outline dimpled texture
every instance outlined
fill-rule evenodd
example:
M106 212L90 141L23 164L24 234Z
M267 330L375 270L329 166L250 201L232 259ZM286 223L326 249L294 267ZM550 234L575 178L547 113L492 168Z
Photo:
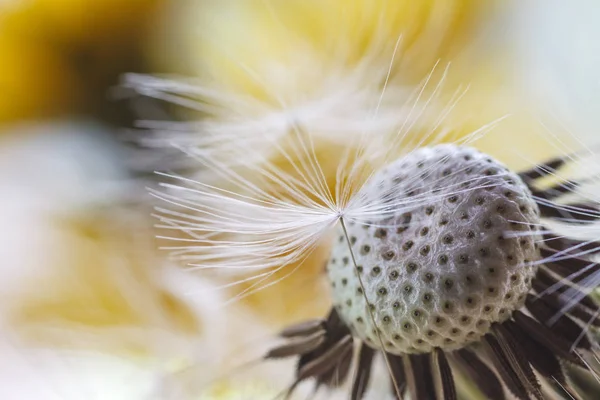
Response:
M384 205L377 218L370 214L367 221L350 218L346 220L347 239L340 226L327 267L334 305L354 335L376 349L382 347L366 304L371 310L386 351L395 354L428 352L437 347L447 350L461 348L489 332L491 324L507 320L512 312L522 306L536 271L534 263L539 257L537 227L539 223L539 210L529 190L518 176L490 157L472 148L452 145L440 145L417 150L391 164L370 178L359 194L364 204ZM358 269L364 285L364 292L357 277ZM352 262L352 253L356 260L357 269Z

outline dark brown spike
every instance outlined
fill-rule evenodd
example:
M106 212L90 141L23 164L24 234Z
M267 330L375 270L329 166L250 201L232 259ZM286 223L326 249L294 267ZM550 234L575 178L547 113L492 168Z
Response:
M453 374L445 354L440 348L436 348L433 355L434 357L434 363L437 367L438 372L439 376L439 381L441 384L441 392L442 396L441 399L446 400L457 400L457 395L454 380Z
M526 307L531 313L541 324L549 326L552 331L557 335L565 339L570 345L580 349L591 350L592 345L586 333L584 328L565 315L559 315L560 311L551 307L546 303L537 299L533 295L528 295L525 302Z
M600 329L600 309L593 311L585 307L578 303L576 303L568 308L565 312L571 317L577 320L581 323L587 326L592 326Z
M540 250L540 254L547 260L543 263L548 269L564 278L576 283L579 283L589 277L599 273L600 269L600 264L594 262L588 259L564 253L558 254L558 252L554 250L542 247Z
M436 399L436 394L431 365L430 354L412 354L403 358L404 362L404 367L406 374L407 386L412 399Z
M351 333L347 326L342 322L334 307L332 308L325 322L325 329L326 331L325 340L318 348L311 352L304 354L300 359L298 365L298 369L315 358L318 357L347 335L351 335Z
M560 386L556 390L563 390L570 394L572 399L578 400L579 396L570 386L567 381L563 368L558 358L553 351L541 343L535 340L514 321L510 320L504 322L504 326L510 331L512 335L519 343L525 357L539 374L548 380L555 387L557 381Z
M311 377L315 377L317 381L317 387L321 385L326 385L337 384L336 377L345 377L348 373L351 364L352 346L352 337L348 328L339 317L335 309L331 309L330 313L324 324L325 334L325 340L313 350L307 353L301 355L298 361L296 371L296 381L288 390L289 396L301 381ZM350 359L347 358L350 353Z
M517 373L513 367L511 362L497 339L492 335L489 334L483 337L483 341L486 345L490 357L494 365L498 371L504 383L515 397L521 400L529 400L530 398L528 391Z
M290 340L286 343L270 350L264 357L266 359L276 359L305 354L315 350L325 341L325 330L320 332L316 332L309 336L305 337L297 337Z
M552 174L559 169L563 167L568 159L567 157L559 157L548 160L542 164L537 165L530 169L525 171L523 171L518 174L520 178L527 182L529 182Z
M579 291L575 292L569 292L568 295L563 292L556 291L545 293L543 285L539 281L534 280L532 285L534 290L539 293L539 299L547 303L551 307L557 310L561 310L565 309L565 313L574 318L582 322L596 327L600 327L600 318L598 318L600 310L597 306L595 310L590 309L582 304L572 296L585 295ZM564 308L568 305L568 308Z
M556 184L544 189L540 190L533 190L532 193L534 196L549 200L557 199L565 194L572 192L576 190L580 187L581 183L577 181L569 180L564 181Z
M279 334L280 337L288 338L313 335L314 333L324 331L326 322L322 319L306 321L284 328Z
M589 287L588 278L600 275L600 264L595 262L578 258L568 258L563 260L548 262L544 264L549 270L574 283L584 287ZM595 279L592 286L596 286Z
M594 222L600 218L600 210L596 204L590 203L572 203L563 205L555 203L548 204L547 202L536 201L542 217L560 220L567 223L576 224L584 224Z
M544 289L552 287L556 285L556 284L560 282L562 283L562 279L560 280L556 278L546 270L543 268L539 268L535 276L534 281L534 282L538 282L542 284L545 288ZM562 286L555 286L558 287L562 287L565 285L560 285Z
M301 381L310 377L317 377L326 373L332 369L338 363L342 360L346 353L352 350L352 336L347 335L319 356L303 365L298 369L297 376L297 380Z
M396 388L392 381L391 386L391 391L393 395L395 400L400 400L404 394L407 386L407 383L404 365L403 357L387 353L387 355L393 377L401 393L396 393Z
M333 329L344 328L347 330L347 328L339 316L336 309L332 307L325 323L326 329L329 331Z
M471 380L478 388L485 398L492 400L505 400L504 391L502 385L495 372L486 365L476 354L469 350L465 349L462 349L451 353L453 359L462 373L471 379Z
M526 388L528 393L539 399L543 399L541 387L524 352L519 343L517 338L513 336L511 331L503 324L495 324L494 329L498 342L502 348L505 355L513 369L516 373L522 384Z
M541 279L538 273L534 279L533 278L532 285L532 289L540 296L546 297L547 296L556 296L560 297L564 291L560 291L561 287L556 287L549 289L554 285L546 283L542 277Z
M596 202L583 202L581 203L569 203L565 205L570 214L576 215L576 219L581 222L592 222L600 219L600 204Z
M272 349L265 355L263 359L276 359L300 355L296 369L296 380L284 393L285 398L289 398L299 383L310 377L315 377L317 381L317 387L322 384L333 385L345 378L349 371L352 360L352 339L349 329L340 319L335 309L331 309L327 320L313 320L300 323L283 329L278 336L288 339L287 343Z
M345 382L348 376L351 369L353 356L353 351L348 351L334 366L330 371L318 377L317 382L317 386L324 385L331 388L338 387Z
M513 313L513 317L516 323L535 340L548 348L559 357L583 368L586 368L585 364L580 358L576 351L571 349L571 344L565 339L543 324L517 310Z
M561 237L551 233L545 233L543 236L545 246L557 251L568 251L578 253L584 252L587 254L596 254L600 252L600 242L594 241L583 241L571 238ZM543 227L542 231L549 231L550 229Z
M351 392L351 400L361 400L366 392L370 379L372 365L375 352L372 348L363 343L360 347L358 355L358 360L354 379Z
M570 282L567 280L556 278L548 271L544 268L540 268L533 282L533 283L537 285L540 293L552 287L553 289L562 294L568 291L579 298L579 303L592 310L596 310L599 306L592 297L582 292Z

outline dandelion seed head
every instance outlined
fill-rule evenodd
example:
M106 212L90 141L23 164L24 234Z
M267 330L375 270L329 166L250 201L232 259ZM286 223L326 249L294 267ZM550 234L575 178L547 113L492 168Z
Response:
M430 352L435 347L446 349L460 348L488 333L492 324L505 321L513 311L522 307L537 268L532 263L540 258L534 231L522 239L508 238L506 233L518 230L531 230L539 221L539 211L530 191L520 178L497 161L472 148L453 145L439 145L419 149L389 165L373 176L362 188L360 213L370 221L357 219L348 223L349 242L336 240L327 269L333 292L333 302L344 321L358 337L375 347L379 347L378 329L388 352L398 354ZM369 307L373 312L376 327L372 324L368 314ZM357 277L358 269L364 284L364 294ZM352 255L360 268L355 269L352 264Z
M341 221L327 270L334 303L326 319L296 325L284 332L295 332L294 339L269 351L266 360L283 353L298 356L296 379L287 391L291 394L299 383L314 377L317 384L335 388L348 377L351 364L357 362L350 397L364 399L374 364L374 356L383 353L395 398L456 398L455 372L467 377L486 398L506 398L509 392L516 398L553 398L566 393L574 399L577 388L566 379L564 364L576 364L591 379L597 376L597 339L593 334L598 322L598 303L589 290L597 286L599 243L562 235L552 229L550 223L583 228L600 220L597 202L570 197L588 179L544 184L547 179L554 179L570 162L580 160L576 153L559 156L514 174L492 158L472 149L454 145L442 145L416 150L370 176L349 203ZM350 357L353 341L359 344L354 360ZM340 379L329 383L333 373Z

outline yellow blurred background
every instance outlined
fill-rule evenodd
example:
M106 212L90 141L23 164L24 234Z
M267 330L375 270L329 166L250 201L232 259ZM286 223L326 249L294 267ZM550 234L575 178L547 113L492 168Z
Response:
M178 74L194 78L209 94L199 102L217 105L220 113L200 116L222 127L239 116L242 122L257 121L288 109L311 107L350 88L365 95L354 103L336 102L326 116L334 121L365 115L380 95L384 81L388 88L382 114L393 119L396 111L406 107L406 92L415 92L430 77L423 94L435 99L409 134L417 141L431 131L447 130L455 140L500 119L493 133L482 138L476 145L516 168L557 153L553 143L544 140L540 115L564 94L559 88L548 96L548 82L577 72L573 65L588 53L583 42L581 51L569 53L571 63L552 74L550 62L557 54L533 53L560 15L560 3L551 1L556 13L539 15L539 8L514 2L463 0L392 1L378 0L5 0L0 2L0 167L1 204L0 251L0 399L78 399L92 390L98 399L240 398L245 400L270 398L291 374L267 369L263 376L250 373L246 380L224 379L201 397L201 392L239 363L238 348L257 346L284 324L323 314L328 306L328 294L320 279L327 248L326 243L292 276L227 308L224 302L252 285L214 290L231 280L188 273L158 249L151 199L144 188L157 183L151 172L171 168L173 154L167 149L146 149L138 144L149 132L134 129L137 119L180 120L199 117L155 99L150 101L121 85L123 73ZM326 176L332 183L339 155L329 140L317 143ZM303 120L313 133L329 138L332 133L321 115ZM575 13L557 27L566 35L579 14ZM568 110L569 122L591 117ZM274 159L279 167L292 172L285 160ZM589 15L597 10L590 5L580 11ZM541 68L548 80L535 81ZM280 136L289 134L288 128L281 128ZM593 30L592 17L585 26ZM598 85L597 76L588 83Z
M146 40L155 24L162 0L99 0L95 1L79 0L27 0L23 1L3 1L0 5L0 53L2 57L0 68L0 88L3 94L0 100L0 122L5 123L17 120L26 120L77 115L87 115L117 121L122 117L116 107L111 105L105 93L110 86L118 83L119 75L125 71L144 71L148 68L143 49Z

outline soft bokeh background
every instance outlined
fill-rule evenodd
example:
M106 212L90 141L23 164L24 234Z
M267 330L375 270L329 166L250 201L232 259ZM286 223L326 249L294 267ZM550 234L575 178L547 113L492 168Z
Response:
M433 79L439 79L447 63L452 61L440 98L445 105L461 86L471 85L444 123L460 137L507 114L513 114L477 144L516 168L559 151L545 138L544 123L554 135L571 131L565 138L596 141L600 100L600 27L600 8L594 0L566 3L558 0L517 2L425 1L418 7L402 1L393 4L358 0L347 2L346 25L334 24L341 1L100 0L0 0L0 262L0 399L192 399L205 398L268 399L290 381L291 367L233 368L258 354L278 327L303 318L322 315L328 306L327 293L319 278L326 247L315 254L304 269L278 284L225 308L224 304L236 291L215 289L224 279L188 273L159 249L152 213L153 200L146 194L146 187L155 185L154 170L170 170L188 164L172 149L143 146L148 131L138 128L137 120L183 121L196 116L158 100L144 97L120 81L124 72L180 74L211 82L211 88L226 96L245 95L272 104L272 93L290 95L287 100L318 99L341 87L330 82L354 69L369 55L368 71L386 71L397 39L402 33L405 47L392 76L392 84L413 90L440 60ZM266 84L258 85L240 70L240 62L264 75ZM269 65L272 60L291 67L276 75ZM341 54L329 52L324 43L345 49ZM325 158L335 151L325 145L319 148ZM316 45L303 54L302 40ZM322 126L317 118L309 125L318 131ZM357 79L367 88L368 74ZM368 53L376 42L380 53ZM387 107L395 107L393 94Z

